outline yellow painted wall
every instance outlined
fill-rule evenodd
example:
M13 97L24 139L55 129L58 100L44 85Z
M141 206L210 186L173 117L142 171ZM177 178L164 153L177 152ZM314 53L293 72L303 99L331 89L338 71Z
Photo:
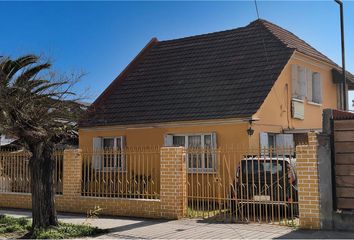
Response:
M81 149L88 150L92 149L93 141L93 137L106 137L113 136L111 137L126 136L126 144L128 147L139 146L164 146L164 134L173 134L206 133L217 132L217 142L218 146L224 146L233 144L247 148L249 142L247 133L248 123L246 122L240 122L242 123L222 124L218 124L203 126L191 126L167 127L124 129L119 129L115 127L105 127L85 129L79 129L79 145Z
M254 134L250 139L250 146L259 146L259 133L264 132L281 133L283 129L287 129L291 130L296 129L318 129L322 128L322 111L326 108L337 108L337 89L336 85L332 83L332 76L330 67L312 59L306 57L296 52L284 69L267 97L261 107L253 117L261 120L255 122L253 127L255 130ZM318 72L321 74L322 84L322 97L323 101L321 105L309 103L305 97L304 103L304 120L295 119L291 117L292 82L292 63L310 69L314 72Z

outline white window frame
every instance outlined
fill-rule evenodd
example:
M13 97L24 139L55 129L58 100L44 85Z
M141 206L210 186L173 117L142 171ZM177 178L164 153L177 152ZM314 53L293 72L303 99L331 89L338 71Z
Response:
M101 166L101 171L126 171L126 168L124 152L124 136L113 136L111 137L100 137L100 138L102 142L102 151ZM104 164L104 157L105 153L104 142L105 139L113 139L114 141L113 149L114 155L114 160L113 158L114 164L114 166L112 167L105 167ZM119 138L120 139L121 151L120 155L121 167L119 167L118 160L117 146L117 142Z
M206 166L205 168L205 154L201 154L201 160L202 166L198 168L190 168L189 165L189 157L187 153L186 156L186 160L188 172L193 173L209 173L216 172L216 152L212 153L212 166L207 168ZM188 137L191 136L200 136L201 138L201 149L205 148L205 142L204 138L209 135L211 138L211 142L212 148L211 146L212 151L215 151L216 147L216 140L215 142L215 146L213 146L213 135L216 136L216 134L210 133L191 133L189 134L171 134L172 138L172 144L173 142L173 137L184 137L185 139L185 148L188 149L189 147ZM202 150L200 151L203 152Z

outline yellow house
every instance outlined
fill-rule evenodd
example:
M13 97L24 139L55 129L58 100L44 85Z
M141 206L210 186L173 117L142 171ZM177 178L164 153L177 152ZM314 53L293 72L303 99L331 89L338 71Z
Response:
M293 146L306 140L306 132L313 130L321 131L322 121L322 110L326 108L342 109L340 98L341 94L339 81L341 68L314 48L290 32L274 24L264 20L257 20L244 27L224 31L165 41L151 40L125 69L93 103L86 118L80 122L79 135L80 148L88 149L112 147L118 149L125 147L148 146L222 147L233 145L245 148L270 146L274 147ZM348 73L348 89L354 89L354 76ZM198 168L208 168L204 160ZM189 167L193 169L193 163L189 163Z

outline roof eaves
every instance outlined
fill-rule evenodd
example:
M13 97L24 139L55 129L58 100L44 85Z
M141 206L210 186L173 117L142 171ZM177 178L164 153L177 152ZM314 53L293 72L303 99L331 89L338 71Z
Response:
M80 125L80 129L85 129L100 128L109 127L114 128L112 127L119 128L145 128L168 127L183 126L204 125L227 124L231 123L242 122L247 122L252 118L253 114L244 114L240 115L220 118L196 119L190 120L177 120L173 121L169 120L162 120L157 122L153 122L145 121L142 123L115 123L113 122L108 124L104 123L84 124Z

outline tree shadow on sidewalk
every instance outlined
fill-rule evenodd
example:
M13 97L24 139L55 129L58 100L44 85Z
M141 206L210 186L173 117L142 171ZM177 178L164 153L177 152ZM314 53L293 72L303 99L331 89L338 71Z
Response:
M124 220L124 219L131 220L135 221L135 222L128 224L121 225L116 227L109 228L105 228L106 231L107 229L107 233L101 234L97 236L97 237L108 234L112 237L118 237L118 235L121 237L132 239L133 238L141 239L141 237L135 237L128 234L124 234L122 233L130 230L147 227L168 222L168 220L154 219L139 218L129 217L109 217L110 219L114 218ZM104 217L100 217L99 219L106 218Z
M333 231L313 230L296 230L281 236L280 236L275 239L353 239L354 237L354 231Z

